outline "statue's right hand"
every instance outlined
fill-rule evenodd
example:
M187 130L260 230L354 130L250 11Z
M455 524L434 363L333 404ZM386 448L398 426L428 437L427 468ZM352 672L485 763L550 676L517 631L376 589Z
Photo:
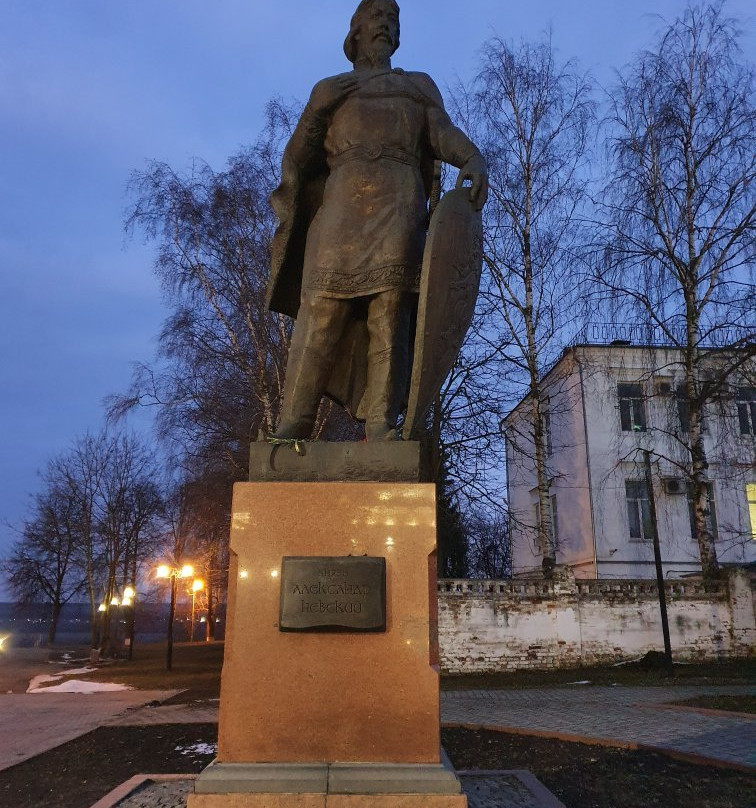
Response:
M350 73L339 76L322 80L316 84L312 91L308 104L312 111L318 114L329 113L351 93L358 87L358 80Z

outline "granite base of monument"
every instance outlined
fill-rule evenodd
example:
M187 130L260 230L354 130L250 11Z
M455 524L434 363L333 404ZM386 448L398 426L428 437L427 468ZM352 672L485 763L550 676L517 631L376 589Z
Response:
M404 481L294 482L267 481L236 484L233 501L226 643L221 689L218 758L198 778L187 808L279 807L284 808L465 808L467 800L450 765L441 759L435 601L436 583L435 486L419 482L419 448L411 445L394 450L393 462ZM333 466L368 469L366 444L343 444L325 449ZM318 450L299 454L291 445L276 448L296 475L307 475L307 466L318 465L318 480L329 473L318 460ZM259 446L256 479L281 479L264 457L271 447Z

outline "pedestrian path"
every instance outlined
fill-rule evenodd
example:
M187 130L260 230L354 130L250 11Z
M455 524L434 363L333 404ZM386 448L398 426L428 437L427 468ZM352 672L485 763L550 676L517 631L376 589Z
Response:
M108 722L116 716L127 715L132 709L141 707L150 702L169 698L178 691L118 691L120 692L90 694L62 693L0 694L0 771L83 735Z
M708 714L686 709L667 710L663 705L705 694L754 694L756 689L748 687L624 687L574 686L570 687L504 690L446 691L442 693L442 720L444 724L471 725L564 738L569 740L588 739L614 744L666 750L694 758L703 758L740 766L756 767L756 719L735 714Z
M183 704L154 704L135 708L113 716L106 723L111 726L140 726L162 724L213 723L218 721L219 704L217 700L194 702Z

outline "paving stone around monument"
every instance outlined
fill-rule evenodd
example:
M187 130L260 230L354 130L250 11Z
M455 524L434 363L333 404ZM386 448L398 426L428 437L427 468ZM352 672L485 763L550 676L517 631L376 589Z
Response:
M185 808L187 795L193 790L194 779L184 779L165 782L148 780L128 796L114 804L119 808Z
M558 800L535 778L527 772L515 771L465 772L459 774L463 789L468 798L468 808L563 808L563 804ZM148 780L137 788L133 793L113 804L112 808L184 808L187 795L191 793L194 781L189 779L166 782Z

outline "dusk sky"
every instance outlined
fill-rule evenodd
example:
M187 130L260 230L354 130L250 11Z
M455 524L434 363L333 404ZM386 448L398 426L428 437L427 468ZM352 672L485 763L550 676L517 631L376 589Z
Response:
M151 359L165 311L152 269L153 247L125 239L123 225L128 175L154 157L184 170L195 156L222 170L226 158L257 137L266 100L274 95L305 100L315 80L349 69L341 47L356 0L0 0L0 271L2 275L0 315L0 558L7 550L13 535L4 523L19 524L38 485L37 471L82 433L101 429L104 396L128 387L132 361ZM473 76L480 45L495 33L510 40L534 39L550 26L560 59L574 58L602 84L611 84L613 72L649 43L662 24L656 13L671 21L684 10L683 0L535 0L516 4L501 0L402 0L402 46L394 58L395 66L428 71L442 89ZM743 46L754 55L753 5L745 0L732 0L727 8L748 30Z

